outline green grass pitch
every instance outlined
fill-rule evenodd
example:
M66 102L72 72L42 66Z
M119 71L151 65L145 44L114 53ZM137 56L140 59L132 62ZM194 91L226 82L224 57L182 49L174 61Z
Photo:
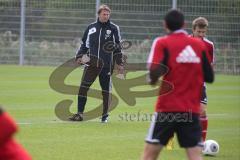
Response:
M137 98L137 102L136 106L129 106L121 100L118 106L111 114L109 123L105 124L101 124L98 118L84 123L78 123L64 122L57 119L54 112L55 105L60 101L64 99L70 99L74 101L71 110L76 111L77 98L73 95L65 95L52 90L49 86L48 82L50 74L56 68L52 67L41 67L0 65L0 102L9 113L14 116L20 127L20 131L16 137L30 153L34 160L75 160L79 159L96 160L132 160L139 159L144 145L144 139L148 129L150 122L140 118L139 120L133 116L131 120L129 115L142 115L152 113L156 97L148 98ZM204 160L240 160L240 154L239 150L240 146L240 76L220 75L216 75L216 82L212 85L208 85L208 95L209 103L208 107L209 121L209 126L207 139L212 139L217 141L220 145L220 153L215 157L204 157ZM176 140L174 151L163 150L162 154L162 160L186 160L185 151L178 147ZM66 80L66 83L78 86L81 76L81 69L77 69L70 74ZM89 97L86 108L88 110L102 102ZM133 88L137 90L149 90L149 86L139 87ZM92 87L99 88L98 81ZM140 73L135 72L131 75L133 77ZM117 95L116 90L113 94ZM126 120L126 114L129 114Z

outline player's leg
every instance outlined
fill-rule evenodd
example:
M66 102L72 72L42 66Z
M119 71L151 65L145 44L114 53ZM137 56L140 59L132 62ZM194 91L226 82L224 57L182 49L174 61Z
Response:
M83 111L84 111L87 99L87 93L90 87L93 83L98 75L100 71L98 68L89 66L88 68L87 66L84 70L82 77L81 85L80 86L78 96L78 113L83 113Z
M202 157L199 155L201 155L202 147L197 146L195 147L187 148L186 151L188 159L189 160L202 160Z
M173 126L173 122L169 122L168 119L163 117L163 116L167 116L166 115L165 113L155 113L152 119L152 121L149 129L148 134L145 141L146 141L146 144L143 152L142 159L145 160L156 160L163 147L164 146L168 143L169 139L173 136L174 131Z
M200 120L202 131L202 141L204 142L206 139L207 134L208 122L208 118L206 113L207 103L206 87L205 84L202 89L202 95L200 103L201 112L200 115Z
M111 80L111 76L110 69L108 68L103 68L100 73L99 75L99 79L100 85L102 89L103 103L103 109L101 122L103 122L103 123L108 121L108 111L111 101L111 86L112 88Z
M207 136L208 122L208 118L206 112L206 108L207 106L206 105L201 103L201 105L200 105L202 109L201 116L200 114L200 119L202 131L202 141L204 142L205 141Z
M186 149L188 160L202 160L201 149L202 151L201 134L201 128L200 124L199 115L197 114L191 113L187 113L189 118L185 121L177 122L176 126L176 130L177 136L179 143L180 146Z
M78 110L77 114L74 114L71 118L70 116L69 120L76 121L82 121L83 119L83 114L87 100L87 93L90 87L95 80L99 73L99 69L98 69L95 67L88 66L90 67L85 67L82 77L82 78L79 90L78 97Z
M144 160L156 160L159 155L159 154L161 151L163 147L162 145L158 144L154 144L146 143L144 149L143 154L141 159Z
M83 113L83 111L84 111L87 100L87 93L90 87L96 79L100 71L98 68L89 66L84 69L84 72L82 77L82 81L79 89L78 96L78 113Z

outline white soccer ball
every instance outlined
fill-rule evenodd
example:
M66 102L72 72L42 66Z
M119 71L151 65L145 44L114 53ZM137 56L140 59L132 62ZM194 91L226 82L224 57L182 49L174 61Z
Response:
M219 151L219 144L214 140L206 140L204 143L203 149L202 152L204 155L216 156Z

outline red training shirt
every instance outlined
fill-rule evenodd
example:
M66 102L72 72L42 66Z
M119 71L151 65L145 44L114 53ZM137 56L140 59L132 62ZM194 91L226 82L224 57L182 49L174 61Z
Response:
M149 70L153 70L154 64L158 64L162 62L166 54L168 55L167 64L166 64L169 69L168 73L163 76L163 80L168 82L173 85L173 90L168 93L163 95L159 95L157 101L155 108L155 112L190 112L199 114L200 110L200 102L202 85L204 80L203 74L202 61L203 52L207 53L204 43L200 40L195 38L189 37L187 33L183 30L178 30L168 35L154 40L152 47L151 52L148 59ZM165 88L161 86L159 94L161 92L161 88Z

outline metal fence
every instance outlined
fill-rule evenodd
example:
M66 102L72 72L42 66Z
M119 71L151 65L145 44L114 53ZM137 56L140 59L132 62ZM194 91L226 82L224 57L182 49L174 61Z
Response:
M36 65L58 65L73 57L81 41L81 37L88 24L96 20L96 7L98 0L18 0L0 0L0 64L13 64ZM214 42L216 50L216 62L215 71L223 73L240 74L240 0L194 0L196 1L189 0L147 0L101 0L101 4L108 4L112 10L111 20L120 26L123 39L132 41L132 46L123 52L128 55L128 63L145 62L154 38L160 35L164 35L164 31L162 27L162 20L165 13L172 8L174 2L176 2L177 7L185 13L187 25L187 30L191 33L191 23L193 19L199 16L205 16L209 21L210 25L209 27L208 38ZM25 23L22 23L23 28L21 29L21 18L25 18ZM21 10L21 1L24 6L25 10ZM20 52L23 55L21 60ZM20 32L24 35L20 37Z

